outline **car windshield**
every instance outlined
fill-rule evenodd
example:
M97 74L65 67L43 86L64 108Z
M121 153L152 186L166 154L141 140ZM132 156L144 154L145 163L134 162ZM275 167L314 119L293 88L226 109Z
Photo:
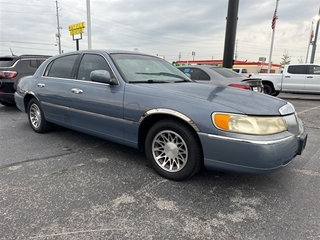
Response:
M187 82L192 81L184 74L179 70L166 61L157 57L155 57L139 54L111 54L111 58L112 58L122 76L126 82L133 83L159 83L182 82Z

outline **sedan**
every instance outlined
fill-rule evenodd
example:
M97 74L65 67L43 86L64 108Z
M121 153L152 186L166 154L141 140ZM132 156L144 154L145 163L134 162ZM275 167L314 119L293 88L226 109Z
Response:
M262 80L258 78L251 78L245 77L233 71L226 68L216 66L208 65L190 65L188 66L180 66L177 68L189 76L190 76L192 80L199 82L205 82L224 85L224 86L228 86L260 92L263 92L263 87Z
M207 169L253 173L268 173L282 168L298 155L302 153L307 141L307 135L293 105L283 100L251 91L245 91L220 85L198 83L191 80L183 73L166 61L157 57L136 52L108 50L84 50L51 57L40 66L34 75L20 79L15 96L16 106L27 115L31 128L38 133L49 132L55 124L144 151L155 170L163 177L177 181L188 179L199 171L204 165Z

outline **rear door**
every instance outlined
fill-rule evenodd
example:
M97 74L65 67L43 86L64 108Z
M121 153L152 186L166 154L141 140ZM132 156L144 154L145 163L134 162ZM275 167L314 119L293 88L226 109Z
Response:
M80 64L76 75L76 79L72 81L68 89L70 113L73 128L85 132L89 133L118 142L123 140L123 104L124 86L118 85L111 85L103 83L93 82L90 79L90 73L95 70L108 70L112 77L115 77L107 61L103 55L91 53L87 53L82 56Z
M74 69L76 61L80 54L73 54L71 55L66 55L55 59L50 62L45 70L42 77L38 79L36 89L36 94L40 101L46 115L46 119L50 121L58 123L61 125L71 125L71 121L69 116L68 101L67 95L70 88L71 79L74 77Z
M305 90L305 86L307 70L307 66L305 65L289 65L286 73L283 73L282 86L282 91L298 92L302 92Z
M320 66L318 65L309 65L308 68L308 74L306 75L305 86L305 90L306 92L315 93L319 93L320 91Z

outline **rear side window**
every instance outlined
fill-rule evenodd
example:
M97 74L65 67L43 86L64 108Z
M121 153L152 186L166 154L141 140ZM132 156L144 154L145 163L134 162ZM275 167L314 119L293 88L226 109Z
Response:
M307 73L311 74L315 74L320 75L320 66L314 65L310 66L309 67L309 72Z
M0 67L8 67L12 66L15 61L13 60L15 59L9 58L0 58Z
M38 65L37 60L30 60L30 66L34 68L38 68Z
M71 74L76 60L78 56L79 55L67 55L69 56L64 56L56 59L51 62L48 66L46 70L44 75L49 77L66 78L72 78Z
M288 71L286 72L293 74L306 74L306 66L302 65L293 65L288 67Z

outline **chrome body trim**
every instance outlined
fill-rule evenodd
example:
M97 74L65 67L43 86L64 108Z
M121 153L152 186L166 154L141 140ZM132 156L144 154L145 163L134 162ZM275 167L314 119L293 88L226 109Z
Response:
M174 116L179 118L183 120L189 124L191 126L192 126L195 131L200 132L200 130L197 126L190 118L185 115L181 113L171 109L157 108L155 109L151 109L144 113L140 118L138 122L141 124L145 118L146 118L151 115L156 114L166 114Z
M101 114L99 114L91 112L80 110L72 108L70 108L66 106L58 105L46 102L42 102L42 104L53 107L62 109L71 111L80 113L97 117L105 119L114 120L112 121L122 122L128 124L133 124L133 121L131 121L123 119L112 117Z

